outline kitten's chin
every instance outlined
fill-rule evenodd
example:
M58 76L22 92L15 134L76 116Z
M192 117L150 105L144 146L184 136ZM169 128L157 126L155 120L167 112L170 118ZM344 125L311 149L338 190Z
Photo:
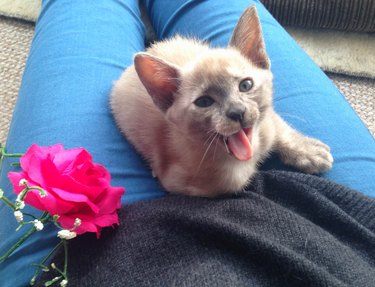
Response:
M230 154L238 160L241 161L246 161L250 160L253 156L252 135L253 130L250 128L244 128L239 131L229 136L225 137L224 138L224 142L228 153Z

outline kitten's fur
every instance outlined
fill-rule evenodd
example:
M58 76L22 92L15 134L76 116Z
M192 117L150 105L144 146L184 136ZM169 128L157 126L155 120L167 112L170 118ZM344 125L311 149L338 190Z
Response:
M228 48L211 48L207 45L195 40L178 37L155 44L144 53L138 53L135 57L135 64L127 69L114 86L111 99L112 111L119 127L141 155L146 159L166 190L173 193L210 197L225 193L239 192L248 184L258 165L272 150L278 152L283 162L309 173L319 173L331 168L333 160L328 147L318 140L303 136L286 124L275 112L272 105L272 77L269 60L266 54L258 17L254 7L249 7L242 16L237 24ZM214 102L207 101L207 97L196 102L201 96L209 96ZM245 87L240 92L240 83L245 83ZM249 78L250 82L241 82ZM247 90L252 82L252 89Z

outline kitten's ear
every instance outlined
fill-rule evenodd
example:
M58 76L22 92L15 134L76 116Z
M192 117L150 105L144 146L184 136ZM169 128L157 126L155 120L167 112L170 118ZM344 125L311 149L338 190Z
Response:
M270 62L268 57L266 53L264 41L262 36L262 32L258 15L255 6L250 6L252 7L247 8L241 16L236 26L231 39L229 45L236 48L246 57L251 60L252 63L258 67L266 69L270 69Z
M137 53L134 59L135 68L138 75L143 84L152 98L155 104L164 112L168 110L168 109L173 103L174 96L172 95L178 90L179 82L179 72L177 68L167 63L161 59L146 53Z

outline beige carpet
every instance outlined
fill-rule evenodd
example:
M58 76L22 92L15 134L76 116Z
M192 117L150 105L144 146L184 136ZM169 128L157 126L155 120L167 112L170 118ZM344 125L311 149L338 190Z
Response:
M356 76L370 77L375 79L375 34L367 33L355 33L326 30L310 30L295 28L287 28L288 32L315 62L325 71L351 75Z
M41 5L41 0L0 0L0 15L5 15L11 17L22 19L29 21L35 21L38 17Z
M6 138L13 110L16 100L24 67L32 37L34 28L33 25L14 20L4 18L0 17L0 97L0 143L4 143Z
M34 26L28 23L3 17L0 17L0 112L0 142L4 143L6 139L10 121L17 95L24 66L27 56L32 37ZM329 74L330 77L346 97L375 136L375 81L370 79L347 76L333 74Z

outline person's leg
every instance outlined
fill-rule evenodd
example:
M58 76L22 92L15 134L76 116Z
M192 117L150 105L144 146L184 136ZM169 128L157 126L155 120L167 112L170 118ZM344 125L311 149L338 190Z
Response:
M7 152L25 152L30 145L34 143L44 146L61 143L67 148L84 147L93 155L94 161L105 166L112 175L112 185L126 187L125 203L146 198L154 197L161 194L159 186L138 156L120 133L116 126L109 109L109 97L113 81L117 80L125 68L132 63L133 53L144 49L144 27L139 18L138 0L87 0L83 1L69 0L47 1L43 2L42 11L36 26L35 33L20 90L7 143ZM27 241L4 263L0 267L0 286L26 286L34 271L30 264L41 262L43 258L54 246L57 230L48 229L34 235ZM15 232L17 225L12 211L0 202L0 257L29 227L22 228L19 232ZM1 170L0 186L11 199L16 200L6 173L10 170L10 160L6 160Z
M187 0L166 1L160 0L145 0L145 4L159 40L178 34L197 37L210 42L214 46L226 46L239 17L247 6L256 5L261 22L267 51L271 60L271 64L274 75L274 101L276 110L294 127L307 135L318 138L330 146L335 162L332 170L323 175L337 182L358 190L368 195L375 196L375 182L373 178L375 171L375 141L367 129L345 99L326 76L310 59L268 12L259 1L243 0L231 1L223 0L207 1L199 0L195 1ZM279 166L277 159L273 159L270 164L266 164L267 168Z

